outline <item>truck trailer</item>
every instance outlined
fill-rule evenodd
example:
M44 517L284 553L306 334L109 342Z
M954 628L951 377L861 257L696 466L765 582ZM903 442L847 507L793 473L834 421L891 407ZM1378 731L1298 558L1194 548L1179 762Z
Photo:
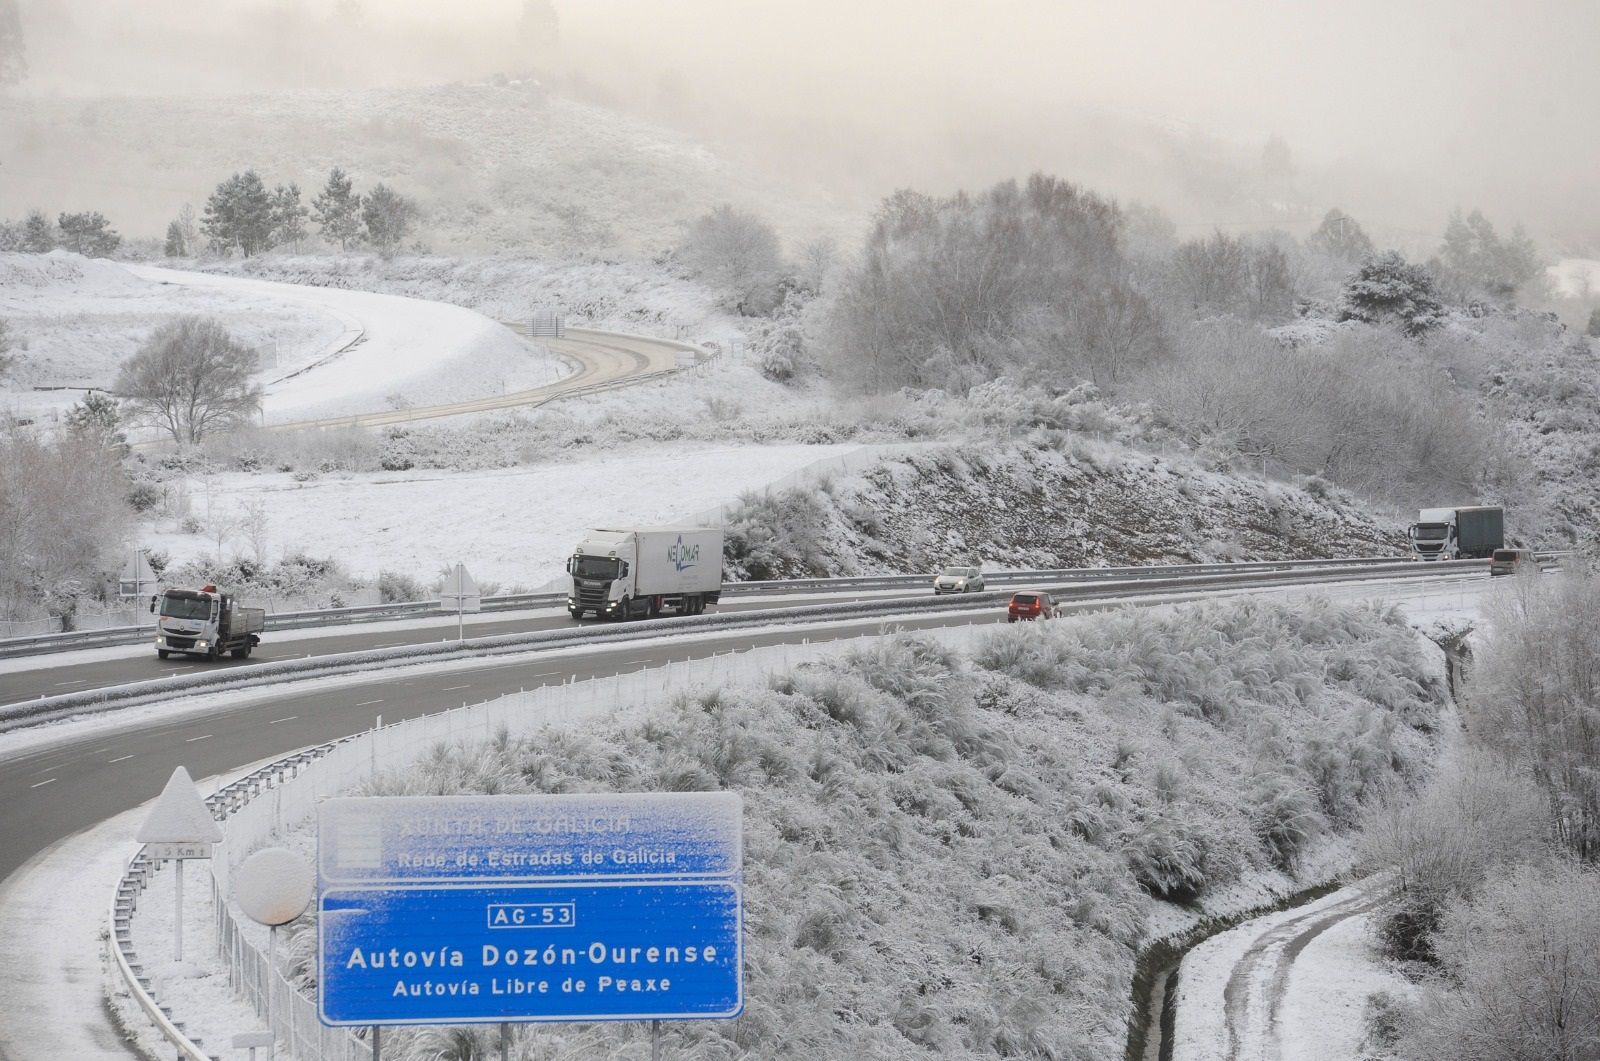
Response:
M1487 559L1497 550L1504 546L1504 526L1503 509L1498 506L1471 506L1467 507L1421 509L1418 521L1410 526L1408 534L1415 559L1428 561L1476 558Z
M259 641L265 619L264 609L240 606L234 595L220 592L215 585L206 585L199 591L171 588L151 600L151 611L158 613L156 647L158 658L165 659L173 652L215 660L227 652L235 659L246 659Z
M719 528L666 528L597 529L588 531L569 559L566 569L573 579L567 602L569 612L575 620L591 612L601 618L655 617L670 609L679 615L700 614L708 603L717 603L722 585L723 531Z

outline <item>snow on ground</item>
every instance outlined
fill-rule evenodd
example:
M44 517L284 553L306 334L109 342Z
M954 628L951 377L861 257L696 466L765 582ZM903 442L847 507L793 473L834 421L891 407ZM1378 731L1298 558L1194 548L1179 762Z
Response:
M1281 1011L1282 1061L1346 1061L1361 1056L1366 1000L1371 993L1383 990L1400 999L1414 995L1417 987L1380 960L1373 944L1372 930L1375 915L1370 913L1346 918L1312 940L1291 968Z
M60 412L81 399L84 388L109 389L119 368L159 324L175 316L190 314L221 316L236 339L262 352L266 379L274 374L274 365L294 367L316 359L359 334L359 324L343 315L286 298L261 288L251 291L165 285L135 274L122 265L59 251L44 255L0 253L0 316L9 322L18 365L0 381L0 406L35 419Z
M120 873L139 847L131 839L145 811L141 806L105 821L45 850L7 878L0 892L0 907L7 915L0 919L0 990L5 1017L0 1023L0 1055L11 1061L56 1061L63 1058L124 1061L130 1053L106 1022L102 1004L105 993L104 944L99 938Z
M360 290L456 304L500 320L523 320L536 311L558 312L574 324L698 342L709 340L725 343L742 336L746 322L719 308L715 292L658 264L640 260L576 260L560 258L401 256L386 260L372 255L267 255L247 259L203 260L194 264L209 273L274 280L302 285Z
M1600 295L1600 259L1568 258L1548 267L1546 271L1558 294L1563 298L1585 299Z
M417 299L111 263L57 251L47 255L0 254L0 315L11 323L20 363L0 393L0 403L29 419L57 415L81 398L84 388L109 389L120 367L160 324L183 314L218 316L237 340L260 351L267 423L462 400L545 385L566 374L563 363L486 317L461 307Z
M855 446L723 446L680 444L644 444L622 451L594 453L568 463L474 472L415 471L360 474L298 482L289 474L228 473L211 476L208 488L196 481L193 497L209 492L209 509L221 519L252 501L263 501L269 514L268 542L272 553L301 548L314 557L335 557L354 574L370 576L387 569L430 579L446 566L462 561L478 579L538 587L561 574L565 560L586 529L599 526L663 525L688 519L823 460L860 448ZM215 538L178 533L166 522L148 528L142 544L168 551L174 563L216 552ZM244 540L228 542L226 552L246 552Z
M475 312L443 303L365 292L301 286L256 279L180 271L150 266L128 266L132 275L154 282L247 298L278 298L359 323L360 337L352 346L339 345L306 364L280 367L266 387L263 411L267 423L327 417L416 405L442 404L545 385L566 374L562 362L525 341L505 327Z

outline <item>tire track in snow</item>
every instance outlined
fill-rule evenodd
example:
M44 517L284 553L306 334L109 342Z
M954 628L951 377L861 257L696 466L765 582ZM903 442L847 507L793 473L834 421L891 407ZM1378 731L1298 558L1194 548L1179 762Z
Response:
M1369 882L1356 886L1347 899L1283 920L1257 938L1235 965L1224 991L1225 1023L1228 1061L1278 1061L1282 1057L1279 1018L1293 963L1309 944L1327 930L1348 919L1368 913L1390 901L1390 895L1382 882Z

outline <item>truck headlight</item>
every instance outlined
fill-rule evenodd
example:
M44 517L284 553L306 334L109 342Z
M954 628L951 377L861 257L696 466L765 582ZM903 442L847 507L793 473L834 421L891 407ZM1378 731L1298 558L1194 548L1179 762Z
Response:
M200 649L205 649L209 647L207 641L201 640L196 642L196 647Z

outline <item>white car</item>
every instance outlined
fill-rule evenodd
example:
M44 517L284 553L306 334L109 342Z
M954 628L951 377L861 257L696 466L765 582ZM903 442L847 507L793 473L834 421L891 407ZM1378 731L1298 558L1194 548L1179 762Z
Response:
M935 594L977 592L985 589L985 583L980 567L956 567L945 567L935 578L933 586Z

